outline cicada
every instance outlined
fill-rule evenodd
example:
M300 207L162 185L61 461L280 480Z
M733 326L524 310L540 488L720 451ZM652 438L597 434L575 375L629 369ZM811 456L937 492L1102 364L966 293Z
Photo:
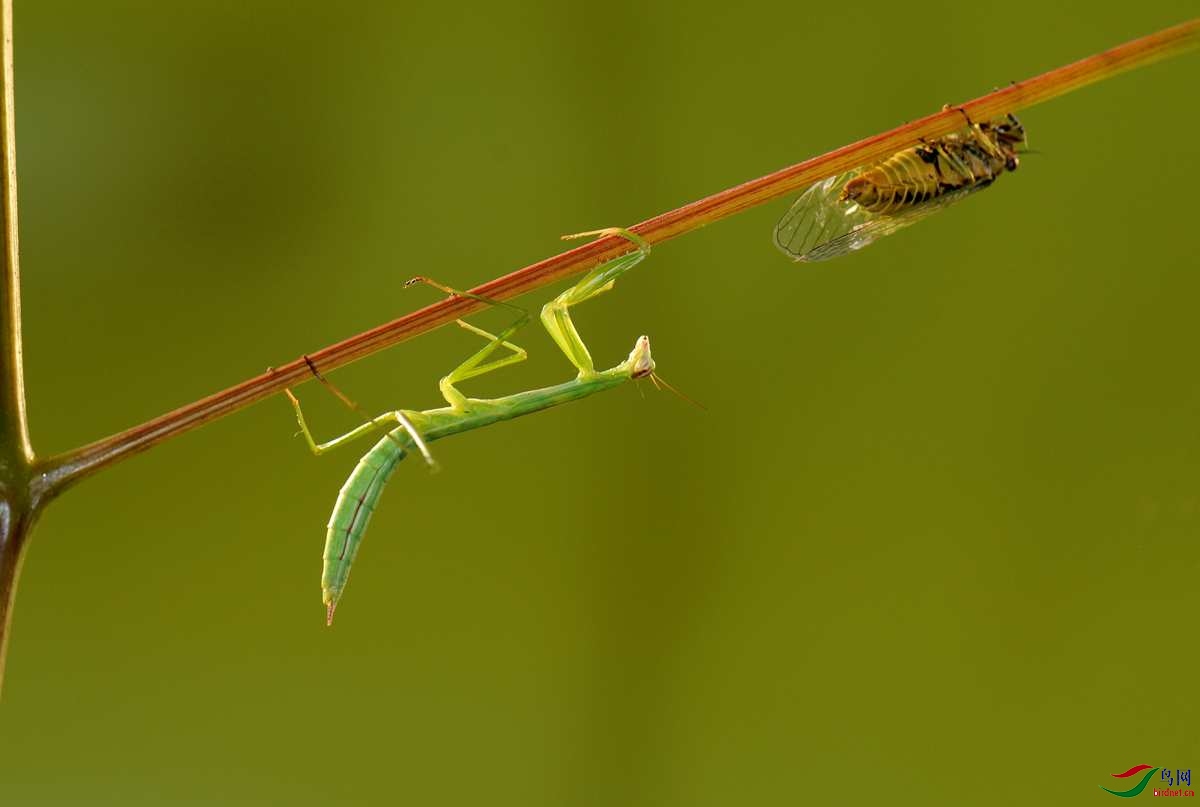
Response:
M900 151L879 163L828 178L807 188L775 226L774 240L779 249L797 261L812 262L834 258L862 248L992 184L1004 172L1018 169L1018 151L1026 145L1025 127L1012 114L983 123L969 123L966 130L923 142L918 146Z

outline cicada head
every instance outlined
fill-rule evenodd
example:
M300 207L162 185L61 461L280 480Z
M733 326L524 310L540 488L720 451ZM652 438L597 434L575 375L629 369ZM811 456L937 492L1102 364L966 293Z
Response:
M997 143L1006 156L1006 168L1010 171L1016 170L1018 163L1018 150L1023 150L1027 145L1027 138L1025 129L1016 116L1010 113L1006 117L994 123L994 129Z

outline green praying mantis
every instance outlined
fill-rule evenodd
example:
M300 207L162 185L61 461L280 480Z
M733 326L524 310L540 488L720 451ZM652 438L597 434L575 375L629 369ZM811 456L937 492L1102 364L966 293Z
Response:
M626 359L608 370L596 371L590 354L572 322L569 308L610 290L618 278L645 258L651 246L640 237L620 227L574 234L563 238L618 235L631 242L636 249L592 269L581 280L542 308L540 318L547 331L577 371L576 377L563 383L491 399L470 398L457 389L458 383L525 360L527 352L507 340L529 321L530 314L517 306L458 291L424 277L412 278L405 286L423 282L451 295L465 296L518 311L519 318L496 335L458 319L457 325L488 340L487 344L442 378L438 386L447 406L420 411L398 410L387 412L338 437L319 444L310 431L296 396L284 390L294 408L300 431L312 452L318 456L382 429L386 433L361 458L341 488L327 526L321 586L327 624L331 625L371 516L386 484L399 464L411 451L418 451L430 466L435 465L427 444L439 439L532 413L616 387L632 379L649 378L656 384L672 389L656 375L648 337L640 336ZM357 410L357 406L325 379L306 357L311 372L346 404ZM492 358L502 348L509 354Z

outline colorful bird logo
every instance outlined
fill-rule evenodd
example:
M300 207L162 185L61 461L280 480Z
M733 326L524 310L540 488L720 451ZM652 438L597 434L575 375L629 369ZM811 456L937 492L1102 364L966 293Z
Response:
M1145 788L1150 779L1160 768L1142 764L1134 767L1122 773L1112 774L1111 776L1115 778L1128 778L1143 771L1147 771L1138 784L1128 790L1122 791L1117 791L1101 786L1103 790L1116 796L1125 798L1132 797L1139 795Z

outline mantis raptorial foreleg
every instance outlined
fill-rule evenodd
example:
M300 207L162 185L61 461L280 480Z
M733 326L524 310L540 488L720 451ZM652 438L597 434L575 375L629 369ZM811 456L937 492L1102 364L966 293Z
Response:
M646 257L651 246L638 235L622 228L605 228L564 236L564 240L594 236L617 235L628 240L637 247L635 251L595 267L578 282L543 307L540 316L543 325L567 358L575 365L581 376L595 374L594 363L570 316L569 308L610 290L619 277ZM452 407L463 407L468 400L454 385L458 382L525 360L527 356L526 351L506 341L528 322L529 314L516 306L468 292L460 291L425 277L417 277L407 282L406 286L418 283L430 285L448 294L476 299L494 305L501 305L521 311L521 316L497 336L459 320L458 325L490 340L489 344L476 353L441 380L439 386L444 397ZM502 345L515 354L490 362L484 361Z
M595 267L576 284L543 307L540 315L544 326L561 350L578 369L580 378L595 374L594 363L586 346L580 337L569 314L569 308L610 290L618 277L644 259L649 252L651 246L637 234L622 228L607 228L564 236L564 240L593 236L617 235L630 241L637 247L635 251Z

